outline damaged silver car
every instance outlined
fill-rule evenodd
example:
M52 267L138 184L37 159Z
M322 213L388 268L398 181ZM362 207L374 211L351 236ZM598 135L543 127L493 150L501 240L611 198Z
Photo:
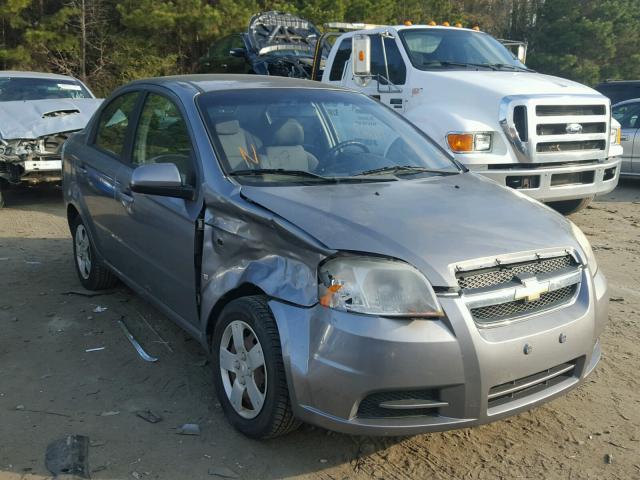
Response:
M64 192L78 278L87 289L108 288L119 278L194 336L211 354L216 392L228 420L245 435L263 439L290 432L302 421L353 434L405 435L478 425L512 415L556 397L581 384L601 358L599 338L608 318L607 284L585 236L571 222L540 203L466 170L419 130L390 109L364 95L314 82L273 77L204 75L162 78L133 82L117 90L96 113L85 130L69 139L64 154Z
M61 148L70 134L83 128L100 103L83 83L74 78L60 75L30 72L4 71L0 73L0 209L5 205L3 192L13 185L60 182L62 177L61 172Z

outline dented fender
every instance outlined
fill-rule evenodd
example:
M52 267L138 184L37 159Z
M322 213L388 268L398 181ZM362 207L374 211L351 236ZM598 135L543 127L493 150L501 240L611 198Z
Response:
M201 313L202 331L205 331L215 306L222 297L237 288L249 284L259 288L271 297L292 304L309 307L317 304L317 267L322 260L335 252L302 230L276 214L244 198L239 186L228 196L223 196L205 186L205 205L201 268Z

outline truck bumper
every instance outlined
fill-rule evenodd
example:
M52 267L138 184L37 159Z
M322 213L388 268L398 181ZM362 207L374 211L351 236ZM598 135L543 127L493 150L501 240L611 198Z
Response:
M441 320L395 319L357 315L320 307L304 308L273 300L269 303L278 326L288 384L295 415L304 421L344 433L370 435L407 435L466 427L490 422L528 409L560 395L577 386L593 371L601 356L598 337L607 321L608 294L606 281L600 272L593 277L586 270L576 302L564 308L536 315L524 321L495 328L478 328L462 299L456 295L439 298L447 317ZM422 398L430 406L402 410L402 400ZM522 352L525 344L533 346L529 354ZM520 393L510 394L515 384ZM562 370L562 375L550 376Z
M532 168L501 168L482 170L472 170L489 178L504 186L514 188L531 197L543 202L550 202L585 198L605 194L611 191L617 186L620 174L620 157L610 158L603 162L584 165L568 165ZM524 164L514 164L514 167L522 167Z

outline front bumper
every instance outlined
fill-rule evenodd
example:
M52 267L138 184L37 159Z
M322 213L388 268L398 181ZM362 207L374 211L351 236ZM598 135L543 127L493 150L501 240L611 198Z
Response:
M9 162L0 160L0 177L6 178L10 183L18 183L23 182L33 184L47 182L59 182L62 178L62 162L59 157L49 158L37 158L24 161L15 161Z
M294 411L300 419L329 429L351 434L404 435L452 429L487 423L522 411L549 400L579 385L595 367L600 357L600 347L597 339L605 325L608 313L608 297L606 281L599 272L594 278L584 278L577 300L567 307L533 316L528 320L502 327L479 329L459 296L444 296L440 299L447 316L441 320L414 320L371 317L339 312L321 307L303 308L272 300L270 306L276 319L281 337L283 357ZM408 392L432 392L441 406L424 410L420 413L373 416L370 410L363 414L362 406L379 393ZM574 366L570 373L547 385L543 384L512 400L497 404L488 400L491 388L516 380L526 378L568 362ZM528 355L523 354L525 343L534 348ZM559 342L561 334L567 340Z
M617 186L620 174L620 157L610 158L603 162L584 165L569 165L533 168L513 168L478 170L472 169L476 172L494 180L501 185L515 188L523 193L540 201L547 202L579 199L609 193ZM514 164L514 166L524 166L521 164Z

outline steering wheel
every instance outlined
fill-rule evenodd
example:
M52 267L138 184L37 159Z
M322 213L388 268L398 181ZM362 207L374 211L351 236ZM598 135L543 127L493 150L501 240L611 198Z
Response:
M331 158L336 157L339 152L345 148L350 146L354 146L362 149L364 153L370 153L369 148L364 144L360 142L353 140L347 140L337 144L327 151L324 158Z

